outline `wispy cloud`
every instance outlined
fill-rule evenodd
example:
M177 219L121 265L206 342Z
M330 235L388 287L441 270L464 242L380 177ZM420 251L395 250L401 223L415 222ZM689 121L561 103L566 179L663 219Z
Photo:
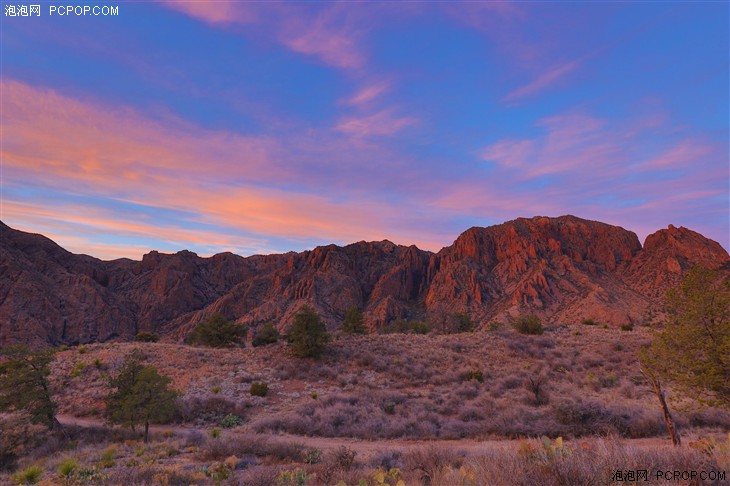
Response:
M354 151L345 140L316 138L312 141L293 140L298 153L294 156L286 149L291 139L280 141L270 137L246 137L231 133L205 130L171 118L164 124L147 119L138 112L111 106L98 106L11 80L2 80L4 99L2 128L7 141L3 148L5 177L13 187L44 187L60 193L73 188L73 194L184 213L183 219L173 224L168 220L153 224L136 224L134 212L114 215L108 222L88 206L70 207L57 201L34 204L34 218L39 218L44 210L46 220L70 220L79 225L95 226L110 234L143 235L168 235L182 246L189 244L200 246L207 240L215 248L235 247L235 241L225 236L226 232L250 239L282 238L291 241L324 241L349 242L364 239L398 239L398 235L409 234L409 241L430 242L430 248L439 249L428 232L414 233L410 228L394 226L384 214L393 214L391 203L375 201L366 191L370 178L357 180L358 192L337 186L341 180L353 180L352 171L357 171L358 161L336 165L337 160L324 161L322 167L332 165L335 175L327 191L320 191L328 179L317 175L317 165L308 161L296 162L303 153L344 153L340 161L349 159ZM383 113L368 122L345 124L346 133L355 137L392 133L412 122ZM26 220L32 216L25 200L7 200L2 218L9 221ZM218 226L221 233L193 237L195 231L182 228L201 224ZM322 179L312 186L307 181Z
M254 8L255 4L248 2L237 2L233 0L216 0L215 2L189 1L164 0L160 3L171 9L179 11L192 17L197 18L211 24L252 23L258 20L258 16Z
M295 52L318 59L325 64L338 68L349 70L362 67L366 59L362 36L365 29L358 23L359 17L350 17L348 9L336 4L330 4L323 8L311 8L306 4L284 3L261 4L254 2L223 1L211 3L201 2L184 2L166 1L161 4L169 8L179 11L213 25L248 25L255 24L256 28L246 32L247 35L257 35L279 43Z
M390 86L388 82L382 82L369 85L361 89L351 97L343 101L344 104L354 106L361 106L370 103L388 90Z
M541 91L548 87L552 86L562 78L577 69L580 65L582 61L574 60L550 69L540 74L535 80L524 86L518 88L508 93L501 101L508 102L529 96Z
M417 124L417 119L411 117L399 116L395 115L392 109L385 109L374 114L360 117L348 117L343 119L337 124L336 129L341 132L361 138L365 138L375 136L388 136L396 133L407 127L412 126Z

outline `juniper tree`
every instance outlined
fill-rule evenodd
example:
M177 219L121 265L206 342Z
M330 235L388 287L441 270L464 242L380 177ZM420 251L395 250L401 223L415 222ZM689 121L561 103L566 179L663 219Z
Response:
M294 354L299 357L319 357L322 353L329 338L325 325L321 318L315 310L309 306L305 305L298 310L294 317L294 321L287 334L286 339L290 344Z
M50 363L55 359L55 351L49 348L33 351L23 345L15 345L3 349L0 358L0 412L20 412L28 415L31 422L45 425L50 429L59 428L60 424L56 418L57 407L53 400L48 381L50 373Z
M192 333L188 337L188 343L211 347L224 347L243 346L247 331L246 327L235 323L228 320L218 313L214 313L196 326Z
M256 333L252 341L252 345L255 347L261 346L269 344L273 344L277 342L279 338L279 333L272 323L269 322L263 325Z
M679 445L680 440L666 402L663 382L669 383L685 397L692 397L702 404L730 408L730 280L718 272L696 267L687 273L681 284L667 293L666 300L669 319L662 331L657 334L649 347L640 351L639 356L642 372L658 397L669 432L675 445Z
M650 347L641 354L642 366L650 369L660 378L673 384L677 390L708 405L730 408L730 280L718 272L696 267L689 271L679 286L669 291L666 298L669 319L662 331L655 336Z
M177 392L168 388L171 381L168 377L159 374L155 367L145 366L141 363L141 355L134 352L126 358L118 376L110 380L111 391L106 400L107 412L107 417L110 422L129 427L134 431L137 425L144 425L144 441L148 443L149 435L149 424L154 423L163 423L171 419L177 411L176 404Z
M363 315L359 308L354 304L347 309L343 323L342 331L346 334L365 334L367 331L364 325Z

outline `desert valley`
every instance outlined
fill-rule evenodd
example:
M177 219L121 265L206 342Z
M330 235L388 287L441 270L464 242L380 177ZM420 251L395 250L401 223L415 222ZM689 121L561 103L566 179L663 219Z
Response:
M26 412L38 404L9 405L7 389L0 441L0 481L21 484L134 484L351 485L612 484L628 476L655 484L726 484L730 461L730 411L716 403L703 404L670 383L663 384L683 446L673 448L658 397L640 355L676 316L667 303L667 292L682 286L693 269L704 268L727 287L730 259L721 245L685 228L668 227L649 236L642 246L634 233L615 226L568 216L519 219L495 226L466 230L452 245L434 253L385 241L323 246L305 252L243 257L228 253L202 258L186 250L175 254L147 253L141 261L123 259L106 261L67 252L47 238L2 226L0 230L0 343L8 349L53 349L46 378L57 424ZM170 412L149 415L149 438L144 437L143 407L111 398L132 362L160 374L156 389L171 389L170 399L153 406ZM300 348L293 329L306 313L320 327L321 347ZM0 385L13 378L0 366Z

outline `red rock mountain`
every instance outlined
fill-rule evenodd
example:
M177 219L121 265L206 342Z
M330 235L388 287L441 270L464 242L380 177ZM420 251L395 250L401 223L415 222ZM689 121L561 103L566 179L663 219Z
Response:
M102 261L89 256L71 254L43 236L20 232L0 223L0 343L25 342L57 344L129 339L141 331L155 332L173 340L180 339L198 322L214 312L254 325L272 320L281 329L288 327L292 315L304 302L316 307L332 330L339 326L347 308L354 304L364 310L367 324L375 330L398 318L437 320L455 312L468 312L479 326L526 312L536 312L548 322L577 322L586 317L614 325L645 320L649 311L660 307L665 290L676 283L687 269L696 264L730 271L730 256L719 244L685 228L669 227L648 237L643 248L635 234L616 226L566 216L557 218L520 219L487 228L471 228L460 235L454 243L435 254L385 241L323 246L310 251L244 258L227 252L205 259L185 250L172 255L150 252L140 262L126 259Z

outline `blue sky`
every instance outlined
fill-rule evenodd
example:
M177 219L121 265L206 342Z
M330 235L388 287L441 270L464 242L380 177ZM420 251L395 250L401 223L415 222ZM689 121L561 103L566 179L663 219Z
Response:
M469 227L494 224L519 217L573 215L620 225L643 237L670 224L687 226L729 247L729 3L695 2L276 3L223 2L119 2L119 16L50 16L45 2L40 17L2 17L3 221L11 226L48 235L68 249L104 258L139 257L147 251L189 249L204 255L225 251L247 254L302 250L321 244L386 239L436 251Z

